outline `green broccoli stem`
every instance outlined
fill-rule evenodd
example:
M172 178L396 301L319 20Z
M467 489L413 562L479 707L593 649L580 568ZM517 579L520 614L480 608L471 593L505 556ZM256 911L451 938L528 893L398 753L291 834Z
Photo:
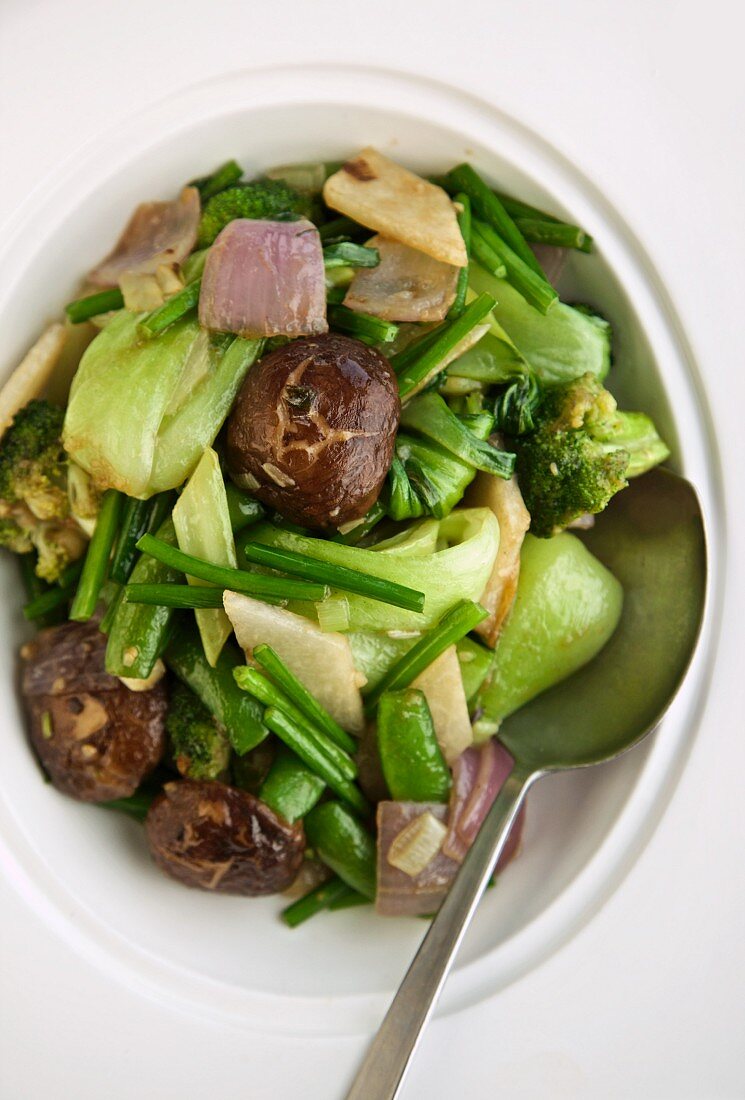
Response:
M476 259L492 273L496 274L497 262L505 266L507 280L531 305L545 315L558 300L558 295L542 274L539 278L489 225L475 218L473 225L473 236L472 247Z
M65 306L65 312L69 320L74 324L79 324L99 315L124 308L124 297L119 287L103 291L72 301Z
M587 253L592 250L592 239L579 227L555 222L543 221L537 219L518 217L516 223L526 240L532 243L572 249Z
M203 203L221 191L239 181L243 174L243 170L233 158L220 166L210 175L191 181L190 186L196 187L200 194L200 198Z
M378 266L380 259L380 255L377 249L350 242L341 242L323 247L324 266L327 272L332 269L345 267L356 268L372 268Z
M342 591L350 592L394 606L421 613L424 607L424 594L395 582L361 573L343 566L323 562L304 554L249 541L242 544L242 552L247 561L321 583Z
M364 342L381 343L387 343L393 340L398 332L398 326L391 322L384 321L374 316L352 310L342 305L333 304L328 307L327 314L329 324L332 330L336 330L356 337Z
M96 525L86 555L77 589L72 604L70 615L71 620L81 622L89 620L95 612L102 586L106 576L112 549L118 530L120 514L124 498L118 490L110 489L104 493Z
M406 404L401 414L401 426L433 440L448 451L475 468L508 480L514 471L515 455L498 449L474 433L453 413L440 395L432 392L420 395ZM479 414L478 421L479 433L489 435L495 420L488 414Z
M307 894L290 905L281 912L281 919L291 928L295 928L322 911L328 909L334 904L348 897L355 896L355 891L338 877L335 877L312 890Z
M420 354L397 370L400 396L404 398L422 385L440 369L454 349L481 323L496 305L496 300L490 295L485 293L480 295L457 317L443 323L432 337Z
M285 712L270 706L264 713L264 720L269 729L295 753L307 767L323 779L329 788L354 809L363 816L368 816L370 808L366 800L357 787L340 772L324 753L320 752L317 746L304 727L293 721Z
M479 218L493 229L517 257L544 282L545 277L535 256L526 242L522 234L498 197L488 186L470 164L465 163L458 166L450 172L447 178L453 190L463 192L469 196L475 212Z
M471 246L471 205L470 198L463 192L458 192L454 197L454 201L461 207L457 215L458 223L466 250L467 256L470 260ZM464 311L469 278L469 267L468 263L459 270L455 297L447 315L448 319L456 318Z
M162 305L145 316L138 326L138 331L148 339L158 335L197 306L201 288L201 277L189 283L180 291L171 297Z
M51 625L51 621L41 621L52 617L51 613L60 608L71 599L74 588L82 572L84 563L82 559L68 566L61 574L57 584L51 587L46 587L41 583L36 595L24 606L23 611L24 615L28 620L35 621L40 625ZM30 559L32 555L22 555L21 560L24 565L26 560ZM54 621L59 621L58 617L54 615ZM38 577L33 576L38 582Z
M384 692L400 690L409 686L417 676L451 645L459 641L489 614L480 604L467 600L461 600L443 616L437 625L427 633L398 661L388 671L376 687L365 694L365 711L369 714L374 710Z
M267 596L282 600L295 599L316 601L325 599L329 594L326 585L250 572L236 568L219 566L185 553L148 533L138 541L137 548L168 567L221 588L244 593L260 598Z
M300 729L313 744L318 753L324 756L344 779L354 780L358 773L357 765L347 751L343 749L320 727L295 705L294 700L263 673L249 665L235 669L234 676L239 687L251 694L265 706L279 710Z
M208 587L184 585L172 583L152 584L139 584L135 583L124 586L124 600L128 603L184 609L223 608L223 589Z
M330 739L348 754L354 754L357 750L356 742L335 720L307 689L269 644L261 644L253 649L253 657L275 681L300 711L311 723L324 731Z
M110 572L111 579L121 584L126 584L131 573L138 555L136 543L151 527L151 519L155 505L155 499L141 500L134 498L127 498L124 505L121 528L112 560Z

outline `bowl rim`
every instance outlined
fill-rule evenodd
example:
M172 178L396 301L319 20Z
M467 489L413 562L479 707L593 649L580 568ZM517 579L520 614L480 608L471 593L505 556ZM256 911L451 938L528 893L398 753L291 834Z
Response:
M600 226L604 258L628 294L657 359L677 364L685 392L680 399L697 440L689 443L706 521L710 558L707 604L699 644L683 688L665 720L664 736L655 737L640 774L614 824L581 871L552 903L519 931L451 976L439 1009L440 1016L468 1007L528 973L576 935L617 889L651 837L675 789L693 742L711 677L722 618L726 539L721 464L702 377L680 318L645 248L595 183L543 137L484 98L421 74L379 67L314 62L239 70L182 87L86 141L36 186L3 224L4 286L0 286L0 313L34 261L25 241L31 225L38 241L53 231L104 180L184 125L195 125L209 111L213 116L238 110L321 103L343 92L347 102L410 116L443 118L478 138L540 181L582 223ZM106 927L53 877L35 853L0 791L0 862L18 892L68 946L131 988L174 1007L263 1031L287 1033L356 1034L376 1025L389 996L365 993L329 997L276 995L239 988L167 962Z

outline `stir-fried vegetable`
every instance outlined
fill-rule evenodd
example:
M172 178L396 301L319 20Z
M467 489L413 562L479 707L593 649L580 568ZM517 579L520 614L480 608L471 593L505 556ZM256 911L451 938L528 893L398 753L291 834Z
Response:
M599 315L560 301L565 250L589 251L593 242L584 229L499 192L468 163L428 181L369 147L342 164L318 161L274 167L251 181L233 159L184 187L178 199L138 206L117 244L66 309L68 322L50 325L0 395L0 544L22 555L27 620L50 628L24 651L24 692L34 746L58 789L143 818L151 855L167 875L203 889L254 896L293 888L283 919L292 928L319 912L373 902L382 915L431 914L438 909L514 762L494 738L502 719L594 658L619 623L623 597L619 583L566 527L590 523L624 484L666 458L668 449L645 413L620 413L603 383L611 362L611 328ZM517 820L498 870L515 854L523 818Z

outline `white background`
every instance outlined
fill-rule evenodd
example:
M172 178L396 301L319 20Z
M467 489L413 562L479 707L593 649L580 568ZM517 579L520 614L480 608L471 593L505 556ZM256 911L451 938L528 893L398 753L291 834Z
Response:
M431 1026L405 1092L406 1098L607 1098L720 1100L745 1096L745 722L742 618L745 608L742 469L744 422L745 73L741 51L745 21L740 0L709 0L707 4L658 0L472 0L467 4L431 1L235 0L0 0L0 221L78 144L170 91L221 72L276 62L340 60L414 70L479 92L547 137L605 192L652 255L682 318L704 375L724 453L729 505L730 573L724 635L707 710L678 790L654 837L623 885L590 924L553 958L497 998ZM8 885L0 885L0 1094L4 1100L194 1099L218 1090L223 1100L337 1100L362 1051L363 1040L270 1038L181 1016L105 980L54 940Z

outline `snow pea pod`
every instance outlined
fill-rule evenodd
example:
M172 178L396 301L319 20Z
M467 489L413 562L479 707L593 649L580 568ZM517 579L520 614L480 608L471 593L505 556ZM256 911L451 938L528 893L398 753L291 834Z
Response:
M428 704L423 693L415 688L399 692L386 692L381 698L378 710L378 744L384 776L392 798L397 801L432 802L447 802L451 783L450 773L437 740Z
M325 788L325 782L305 765L294 753L282 746L278 751L271 768L260 789L259 796L263 802L291 824L304 817L316 804Z
M262 707L254 699L239 688L233 676L233 670L245 660L241 651L234 645L226 644L213 668L208 664L195 623L188 617L178 623L178 627L164 655L166 663L177 676L189 686L226 730L228 738L234 750L242 756L264 740L268 732L262 721Z
M373 899L376 891L376 853L375 842L370 832L353 813L339 802L329 801L314 807L303 821L309 845L316 850L321 859L346 883L365 897Z

